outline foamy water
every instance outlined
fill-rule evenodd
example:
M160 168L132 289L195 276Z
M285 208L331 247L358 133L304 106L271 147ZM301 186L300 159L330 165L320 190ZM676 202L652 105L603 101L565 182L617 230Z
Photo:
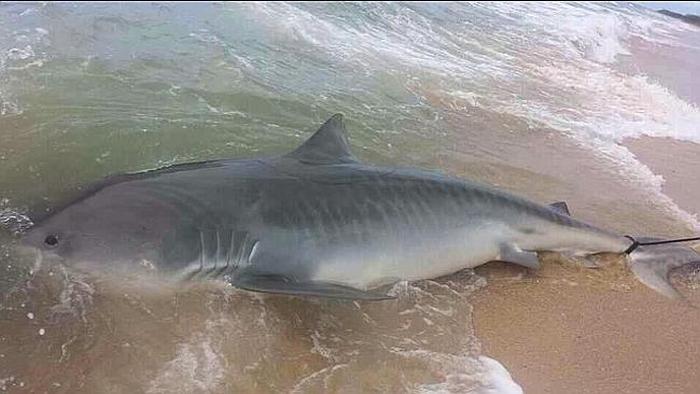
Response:
M664 174L655 173L623 144L625 139L646 136L700 143L700 110L690 94L676 92L675 72L652 68L650 48L678 55L683 67L700 67L700 30L634 5L603 3L499 3L349 4L337 3L133 4L0 4L0 225L16 233L31 225L32 214L52 207L77 187L111 173L143 169L192 160L279 153L291 149L331 113L345 113L353 147L367 161L439 167L460 176L473 176L531 196L559 200L563 193L585 202L600 225L634 226L619 218L642 211L678 230L700 229L697 210L679 204L664 190ZM399 301L373 305L261 297L230 289L184 290L175 295L155 289L123 289L72 272L68 267L40 266L12 255L11 236L3 234L0 259L2 300L0 388L40 390L211 391L362 391L369 386L384 391L443 392L520 392L504 367L482 353L472 327L469 295L485 284L470 272L447 281L404 285ZM615 191L632 208L612 216L620 201L602 198ZM551 140L567 143L563 159L552 154Z

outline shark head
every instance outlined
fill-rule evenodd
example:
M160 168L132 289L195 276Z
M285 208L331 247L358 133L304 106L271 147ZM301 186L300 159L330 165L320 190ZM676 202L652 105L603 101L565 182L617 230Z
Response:
M231 178L232 168L240 171L244 184L252 174L269 173L269 164L260 164L260 160L212 160L201 162L179 164L154 170L112 176L92 185L67 204L36 220L37 224L24 233L20 243L24 248L39 252L44 259L57 259L75 268L93 271L115 271L132 272L135 266L160 269L177 270L202 259L214 258L206 253L218 256L226 252L222 243L230 239L230 231L215 231L222 228L230 230L233 218L242 214L230 212L238 206L229 202L243 199L235 185L238 178ZM342 115L336 114L303 144L277 161L284 165L310 167L329 164L343 164L356 162L348 143Z
M73 267L85 269L97 268L103 271L112 271L126 268L132 270L134 265L145 264L156 259L164 236L164 231L172 224L171 213L160 204L154 204L152 200L141 194L118 190L118 185L115 193L114 187L110 194L93 193L42 219L34 226L24 233L20 241L20 246L40 253L43 259L56 259Z

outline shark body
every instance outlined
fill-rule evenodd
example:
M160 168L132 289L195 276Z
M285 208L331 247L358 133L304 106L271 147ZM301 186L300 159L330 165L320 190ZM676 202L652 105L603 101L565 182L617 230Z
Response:
M222 279L241 289L283 294L378 300L389 297L376 289L398 281L428 279L498 260L534 268L538 267L537 251L555 251L588 254L605 252L622 253L631 246L632 240L573 219L564 205L547 206L480 184L419 169L379 167L361 163L352 155L341 115L335 115L297 150L279 157L237 160L219 160L184 164L139 173L113 176L93 186L69 204L41 220L24 236L23 243L47 254L56 255L78 268L113 271L145 269L180 280ZM681 263L670 266L637 266L635 271L645 283L672 296L673 291L666 288L668 271Z

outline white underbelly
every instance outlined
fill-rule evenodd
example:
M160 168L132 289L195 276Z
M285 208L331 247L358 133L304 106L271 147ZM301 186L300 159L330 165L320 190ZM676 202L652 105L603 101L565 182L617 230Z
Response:
M462 269L475 267L492 260L498 255L500 245L504 240L504 234L508 233L494 227L487 230L483 228L450 232L441 236L437 234L430 238L412 239L379 240L369 245L348 245L329 250L318 263L316 271L313 276L314 280L340 283L357 288L364 289L371 288L403 280L411 281L434 278L456 272Z

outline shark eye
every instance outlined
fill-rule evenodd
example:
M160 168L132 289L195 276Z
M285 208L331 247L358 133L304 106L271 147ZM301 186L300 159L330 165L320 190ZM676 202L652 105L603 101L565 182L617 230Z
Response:
M49 235L44 239L45 244L52 247L57 245L59 241L58 242L58 238L54 235Z

